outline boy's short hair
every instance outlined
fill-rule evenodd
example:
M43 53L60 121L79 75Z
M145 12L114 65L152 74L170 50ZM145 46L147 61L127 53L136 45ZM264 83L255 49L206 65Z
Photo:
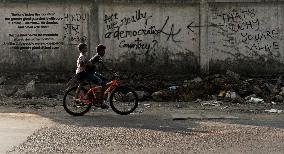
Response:
M80 43L78 46L78 47L80 51L84 48L87 47L87 44L83 43Z
M96 48L97 52L101 51L107 48L105 47L107 46L105 46L101 44L99 44Z

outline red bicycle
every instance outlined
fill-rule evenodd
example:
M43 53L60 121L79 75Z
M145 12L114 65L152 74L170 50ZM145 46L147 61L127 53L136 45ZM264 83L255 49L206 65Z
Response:
M136 92L129 87L127 86L120 85L119 76L119 75L115 74L112 80L106 83L106 89L104 92L104 98L105 102L109 102L109 104L113 111L121 115L126 115L132 113L138 106L138 96ZM80 101L75 101L75 95L77 87L78 86L73 86L72 88L68 88L65 93L63 99L63 106L66 112L72 115L77 116L81 116L88 112L91 109L92 105L98 108L96 95L97 86L93 86L92 87L90 83L88 83L89 87L83 86L80 88L79 97ZM90 93L92 97L86 97L86 95L90 96ZM89 99L84 99L87 98Z

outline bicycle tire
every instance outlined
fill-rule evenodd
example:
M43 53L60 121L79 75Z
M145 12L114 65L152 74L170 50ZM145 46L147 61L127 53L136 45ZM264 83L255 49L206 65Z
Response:
M63 99L63 106L66 112L70 114L70 115L77 116L82 116L86 113L91 109L92 103L87 104L81 103L80 104L76 103L73 99L75 96L76 91L77 87L75 87L68 89L65 93ZM80 106L84 107L82 111L76 112L71 109L68 105L69 102L66 100L68 100L68 96L69 96L73 97L71 98L72 102L76 104L76 108L81 107L78 105L82 105ZM81 90L85 95L87 92L87 90L83 87L81 87L80 92L81 94ZM73 94L74 92L74 96Z
M138 96L136 92L130 88L126 86L120 86L116 88L115 88L112 92L109 99L110 105L113 111L121 115L127 115L133 112L138 106ZM133 100L132 105L128 111L123 111L116 106L115 104L117 101L116 95L119 94L119 93L125 95L126 98L123 99L127 101L132 100L132 102ZM131 99L130 95L131 92L133 94Z

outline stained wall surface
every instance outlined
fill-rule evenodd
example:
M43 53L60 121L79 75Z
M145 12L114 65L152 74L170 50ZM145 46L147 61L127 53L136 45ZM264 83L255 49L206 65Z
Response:
M283 47L283 4L281 3L271 3L221 3L210 3L208 11L208 49L212 56L210 63L210 71L216 70L215 71L227 69L235 70L235 71L249 74L283 73L284 52Z
M71 65L75 65L74 60L77 57L78 53L75 46L82 41L87 41L88 37L88 21L90 10L87 5L61 4L51 4L47 3L31 4L8 3L0 5L0 23L1 27L0 30L1 34L0 39L1 43L0 54L0 68L2 71L15 70L30 71L34 70L39 71L51 71L64 70L69 69Z
M199 7L192 5L184 5L177 4L173 5L165 4L142 4L138 7L135 5L101 5L99 8L99 31L100 41L107 46L110 52L109 56L112 61L129 70L154 71L164 73L185 73L193 71L198 71L199 47L199 30L190 31L187 27L190 22L194 22L198 23L199 19Z
M108 46L105 58L107 63L120 70L150 73L173 74L181 74L204 73L223 72L229 69L242 74L276 74L283 73L284 56L283 45L283 8L284 1L269 1L271 2L252 0L248 1L234 0L192 0L176 1L172 0L162 1L139 0L135 1L115 0L98 1L86 0L78 1L74 0L68 1L41 1L6 0L0 2L0 44L0 71L67 71L74 70L78 54L77 45L81 42L88 43L89 56L94 56L96 45L100 43Z

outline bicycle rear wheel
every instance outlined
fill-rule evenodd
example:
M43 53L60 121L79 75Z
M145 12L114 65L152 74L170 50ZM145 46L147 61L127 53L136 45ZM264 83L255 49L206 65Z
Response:
M126 115L132 113L138 106L138 96L136 92L130 88L125 86L119 86L111 93L109 101L110 101L110 105L114 112L115 112L121 115Z
M66 112L72 115L77 116L81 116L88 112L91 109L92 103L89 103L87 104L82 101L75 101L75 95L77 87L73 87L66 91L63 98L63 106ZM82 86L79 93L79 97L81 95L85 95L87 92L88 91L84 88Z

